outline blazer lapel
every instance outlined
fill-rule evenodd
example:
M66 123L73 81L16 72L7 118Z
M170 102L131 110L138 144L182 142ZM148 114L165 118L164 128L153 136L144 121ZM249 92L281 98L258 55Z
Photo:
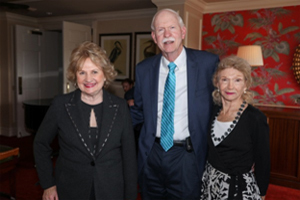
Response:
M99 156L99 155L102 151L110 137L113 133L111 132L115 123L116 118L118 111L120 105L112 101L111 96L107 91L103 90L103 111L102 120L100 126L101 126L100 131L100 135L96 153L95 157Z
M158 104L157 106L158 98L158 91L159 77L159 73L161 57L162 55L161 56L157 56L155 60L153 61L152 66L153 67L149 68L149 83L150 93L149 95L151 99L151 102L154 102L150 105L153 106L151 110L152 110L152 115L153 127L156 127L157 123L157 114Z
M74 136L76 135L80 140L85 152L90 156L92 157L94 156L91 151L88 147L91 146L90 142L91 141L84 137L84 135L88 134L89 122L89 115L84 113L80 108L79 103L80 105L81 94L80 90L76 90L68 103L65 104L65 107L68 114L76 131Z
M189 124L194 124L190 121L192 120L191 113L193 113L193 105L196 103L201 103L199 102L193 102L193 101L195 98L197 85L198 69L196 60L198 60L198 58L196 58L192 52L188 52L191 50L184 48L186 49L187 59L187 82L188 98L188 102ZM189 128L191 128L190 125ZM189 131L192 132L192 130Z

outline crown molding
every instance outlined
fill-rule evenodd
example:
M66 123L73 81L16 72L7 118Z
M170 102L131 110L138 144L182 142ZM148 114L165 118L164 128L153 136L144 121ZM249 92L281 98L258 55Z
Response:
M24 16L25 15L20 15L8 12L0 12L1 21L2 20L15 21L29 23L36 23L39 21L36 18Z
M186 5L191 7L203 14L220 12L224 12L245 10L249 10L265 8L270 8L291 6L295 6L300 5L300 0L239 0L232 0L221 2L206 3L205 0L151 0L158 7L165 7L173 5ZM85 24L90 24L94 21L121 20L119 19L131 19L148 17L152 18L157 10L158 9L154 8L149 9L130 10L111 12L99 13L80 15L74 15L58 17L54 17L34 18L7 12L0 12L1 20L12 20L30 23L52 24L64 21L79 22Z
M202 13L206 12L205 11L205 9L204 11L206 3L205 2L201 2L194 0L186 0L186 5L190 6L190 7L195 9L201 12Z
M151 0L153 4L154 4L158 7L164 7L172 5L178 5L185 4L187 0Z
M222 2L214 2L208 3L204 1L206 0L152 0L153 3L159 7L165 7L175 5L188 5L195 8L196 9L205 14L207 13L226 12L232 11L247 10L259 9L266 8L271 8L280 7L293 6L300 5L300 0L250 0L252 1L246 0L230 0Z
M278 7L295 6L300 5L300 1L298 0L250 0L252 1L246 0L234 0L223 2L219 2L207 3L203 1L205 0L196 0L199 4L199 5L203 6L204 4L204 14L209 13L224 12L235 11L246 10L250 10L266 8L273 8Z
M148 17L153 17L153 16L157 10L156 8L152 8L150 9L129 10L123 11L110 12L98 13L91 14L77 15L64 16L56 17L49 17L39 18L38 21L40 23L56 22L60 21L83 22L90 22L95 20L100 21L114 20L125 19L132 19Z
M206 3L202 1L202 2L195 0L151 0L153 4L154 4L158 7L166 7L176 5L186 5L195 9L196 10L201 12L202 14L204 11L204 10Z

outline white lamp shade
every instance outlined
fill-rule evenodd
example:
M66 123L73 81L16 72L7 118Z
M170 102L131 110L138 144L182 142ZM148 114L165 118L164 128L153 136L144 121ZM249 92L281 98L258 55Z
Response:
M257 45L244 45L246 46L242 46L238 47L237 56L246 60L251 66L255 67L259 66L263 66L264 64L263 59L261 46Z

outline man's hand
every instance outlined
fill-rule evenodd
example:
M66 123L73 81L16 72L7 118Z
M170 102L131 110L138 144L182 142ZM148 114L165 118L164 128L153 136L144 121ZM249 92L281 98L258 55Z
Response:
M134 106L134 100L132 99L128 100L127 101L128 105L130 106Z

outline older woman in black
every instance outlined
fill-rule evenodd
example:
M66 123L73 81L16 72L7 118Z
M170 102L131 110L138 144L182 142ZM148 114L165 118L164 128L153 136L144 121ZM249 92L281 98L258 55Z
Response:
M114 80L116 73L105 53L100 47L93 43L89 42L84 42L72 51L68 73L68 79L76 85L78 89L68 94L57 96L53 101L39 129L34 142L34 150L36 165L41 185L44 189L43 200L98 199L135 199L137 194L137 168L134 136L127 104L125 100L117 97L102 89ZM52 150L50 144L56 135L58 135L60 149L58 158L55 167L55 173L53 173L53 165L51 159L51 154Z
M202 181L202 195L200 199L211 200L221 200L225 199L234 200L257 200L264 199L269 183L270 166L269 139L269 129L265 115L250 104L253 100L251 91L249 91L252 82L251 75L251 67L246 61L236 56L231 56L221 60L213 78L213 82L216 89L213 93L213 98L216 105L213 114L211 121L211 128L208 139L208 160Z

